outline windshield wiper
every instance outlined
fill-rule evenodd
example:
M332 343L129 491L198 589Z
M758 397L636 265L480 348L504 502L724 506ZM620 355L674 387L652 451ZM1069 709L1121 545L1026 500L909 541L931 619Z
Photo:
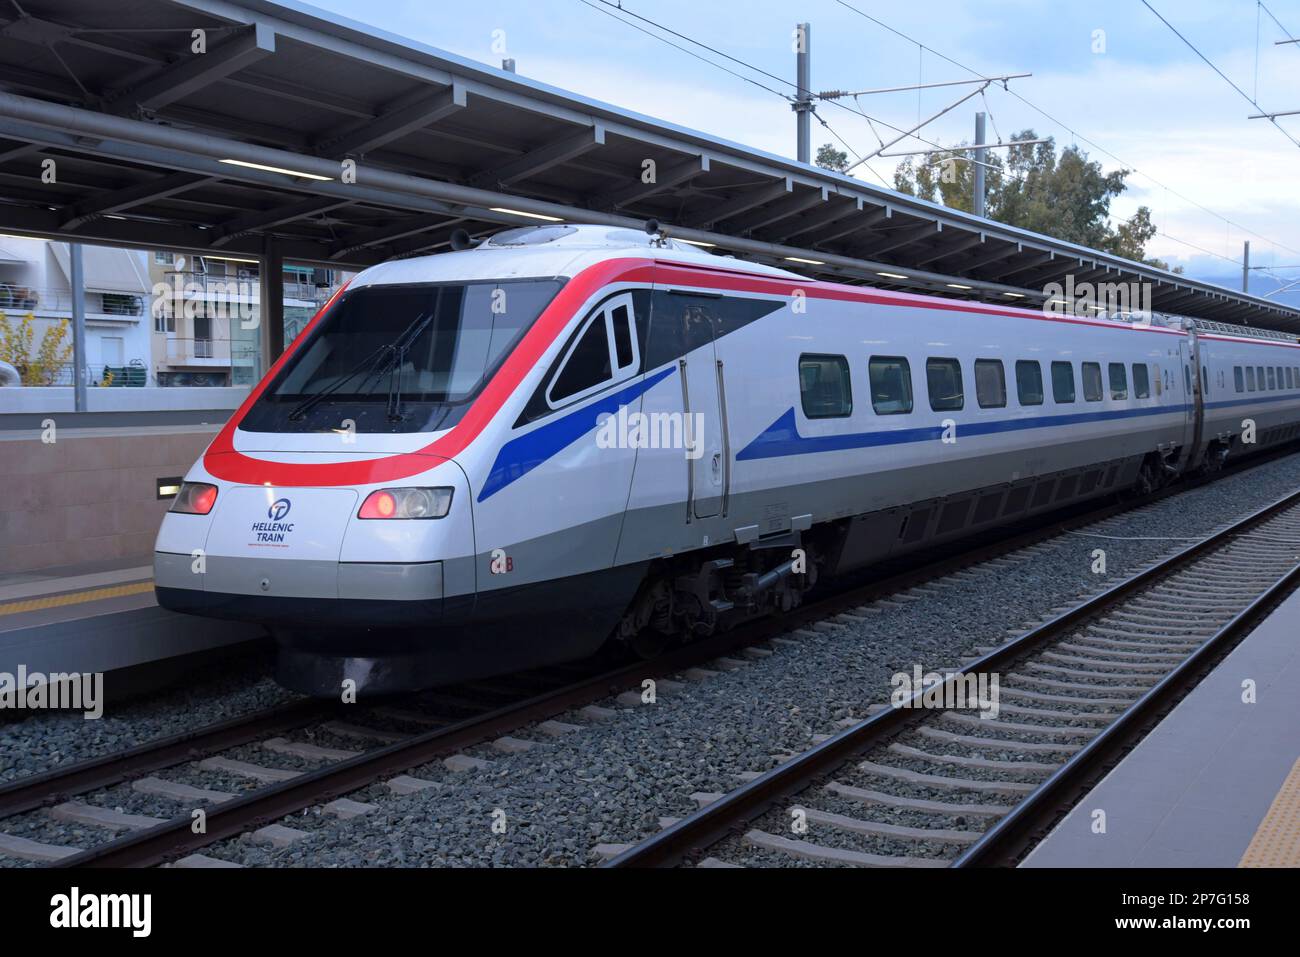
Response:
M388 398L387 417L390 422L399 422L405 418L401 411L401 393L402 370L406 356L414 342L420 337L433 321L435 313L431 311L422 315L395 340L390 366L379 373L382 377L383 372L391 368L390 386Z
M384 373L379 367L380 361L394 349L393 344L385 344L364 359L342 378L326 389L308 398L291 410L288 417L290 421L298 421L304 418L309 411L326 398L337 392L348 382L360 374L369 370L370 374L365 381L369 381L372 376L379 376Z

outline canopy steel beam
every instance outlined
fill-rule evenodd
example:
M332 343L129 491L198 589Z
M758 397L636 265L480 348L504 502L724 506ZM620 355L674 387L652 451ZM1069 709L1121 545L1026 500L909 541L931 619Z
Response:
M892 210L886 207L872 209L860 217L853 217L828 232L819 234L807 240L814 248L818 248L827 243L851 236L857 236L871 229L881 222L891 218Z
M214 182L216 178L191 173L181 172L167 175L133 186L113 191L104 192L93 198L79 202L65 210L61 225L61 229L74 230L95 217L107 214L114 214L141 204L175 195L205 184Z
M334 136L320 139L315 145L315 153L335 156L362 155L416 131L432 125L466 107L467 93L463 84L454 83L449 89L420 96L412 102L396 106L370 121Z
M711 161L707 155L700 155L669 167L661 172L657 172L655 182L645 183L639 179L631 184L596 196L591 202L591 207L599 209L618 209L635 204L667 190L677 188L710 171Z
M973 259L956 264L952 267L964 275L973 271L1006 259L1023 251L1023 247L1019 244L1005 244ZM992 245L986 238L986 245Z
M789 176L768 186L748 190L716 205L691 221L688 225L698 228L713 226L757 207L779 200L793 191L793 181Z
M981 245L985 242L985 237L981 234L962 239L941 248L930 254L925 254L911 261L918 267L925 267L963 252L973 247Z
M1048 252L1032 257L1029 261L1017 264L1013 264L1012 268L1004 270L999 273L999 280L1004 281L1010 277L1023 273L1039 269L1043 265L1052 263L1056 258L1054 253Z
M470 186L477 188L506 186L576 158L604 144L606 132L603 126L596 124L527 152L513 160L491 170L482 172L470 178Z
M263 211L243 214L232 218L217 228L210 244L215 248L225 247L237 236L270 230L278 226L307 217L318 215L350 205L348 200L330 197L312 197L298 202Z
M856 198L847 203L838 202L834 199L829 200L823 209L801 217L797 222L783 225L780 232L780 236L766 235L762 238L774 241L788 242L795 237L824 228L842 220L851 215L861 212L863 205L861 198Z
M349 253L369 247L387 244L395 240L418 234L446 225L450 222L462 222L463 218L434 214L401 220L391 225L377 228L346 237L331 248L331 257L340 257Z
M275 53L275 33L266 24L256 23L240 29L232 36L217 44L209 52L192 54L157 73L148 80L110 95L107 106L108 111L122 116L138 111L156 111L253 64ZM188 43L190 35L182 33Z
M807 210L826 204L828 197L828 190L824 187L819 190L811 190L768 205L733 221L731 228L740 233L749 233L797 215Z
M903 228L887 236L882 237L882 241L859 249L863 256L876 256L909 246L929 236L939 234L942 230L942 224L937 222L924 222L917 225Z

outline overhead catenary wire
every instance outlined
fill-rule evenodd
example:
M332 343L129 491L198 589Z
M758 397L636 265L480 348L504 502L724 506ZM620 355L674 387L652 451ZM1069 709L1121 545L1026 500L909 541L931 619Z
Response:
M1080 141L1192 206L1230 226L1278 248L1300 255L1300 251L1240 224L1218 212L1174 189L1155 177L1123 159L1032 102L1015 90L1007 89L1007 93ZM981 79L990 79L981 72L927 46L915 38L866 13L846 0L835 0L838 4L899 37L926 50L947 62Z
M793 82L724 52L710 45L664 25L648 17L636 13L615 0L578 0L583 4L609 16L613 19L684 52L703 62L716 67L780 97L788 102L794 102L795 97L773 89L748 77L744 77L725 67L679 45L637 24L617 15L621 13L717 55L798 91L798 85ZM919 135L915 130L910 131L832 99L824 101L892 131L911 136L921 142L941 150L947 147ZM980 77L984 81L993 82L996 78Z
M799 86L791 80L772 73L699 40L631 10L619 0L578 0L585 5L697 59L792 103L796 98L738 73L639 25L646 24L797 91ZM1003 90L1077 139L1185 202L1231 227L1278 248L1300 255L1300 251L1243 225L1170 187L1155 177L1123 159L1041 108L1005 84ZM991 82L995 79L937 50L861 10L846 0L836 0L840 5L919 48L981 80ZM865 119L878 141L883 142L874 124L898 133L909 132L865 111L832 99L822 101ZM1206 250L1161 231L1159 235L1237 265L1240 261ZM860 155L814 111L823 126L855 157ZM940 150L952 149L924 137L914 130L909 133L917 141ZM874 168L870 171L888 188L892 188ZM641 21L636 24L617 14Z
M1186 45L1217 74L1226 82L1244 99L1258 110L1285 136L1296 146L1300 148L1300 141L1278 123L1275 116L1266 114L1255 99L1245 92L1169 21L1146 0L1140 1Z

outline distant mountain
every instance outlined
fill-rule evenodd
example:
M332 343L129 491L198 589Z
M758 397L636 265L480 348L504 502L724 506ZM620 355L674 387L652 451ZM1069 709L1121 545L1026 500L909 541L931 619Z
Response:
M1271 300L1280 304L1300 309L1300 284L1285 292L1275 295L1267 295L1285 284L1269 274L1253 271L1250 280L1250 293L1257 296L1266 296ZM1233 275L1189 275L1189 278L1194 278L1200 281L1212 283L1234 290L1241 290L1241 274L1237 273ZM1285 275L1295 275L1295 270L1288 270ZM1300 279L1300 274L1295 277Z

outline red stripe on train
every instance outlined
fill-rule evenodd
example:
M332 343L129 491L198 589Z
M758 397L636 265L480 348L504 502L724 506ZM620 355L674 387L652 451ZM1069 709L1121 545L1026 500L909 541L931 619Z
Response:
M662 262L639 258L604 261L582 271L566 284L453 429L421 450L364 461L333 463L282 463L254 458L233 448L235 428L289 358L295 354L347 286L342 287L317 314L239 408L206 451L202 464L212 476L232 482L283 487L363 485L397 481L430 469L429 456L447 459L460 453L481 434L584 303L607 284L637 282L687 286L711 290L792 296L798 291L811 298L857 302L1066 323L1113 329L1183 335L1175 330L1153 327L1120 326L1088 319L1052 316L1024 308L985 305L914 294L863 289L839 284L761 276L727 268Z

